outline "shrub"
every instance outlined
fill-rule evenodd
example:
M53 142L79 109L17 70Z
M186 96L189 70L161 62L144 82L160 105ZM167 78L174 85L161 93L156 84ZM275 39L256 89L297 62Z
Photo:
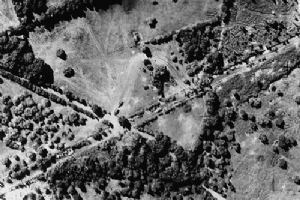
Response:
M266 134L260 134L259 139L263 144L268 144L268 139Z
M296 96L295 99L295 101L297 105L300 105L300 96Z
M156 27L156 25L158 22L156 18L150 18L148 21L149 26L151 29L155 29Z
M119 117L119 122L120 126L124 127L122 128L128 128L126 129L131 130L131 124L127 118L123 116Z
M41 146L38 150L38 154L43 158L47 157L48 151L48 150L42 147Z
M29 159L34 162L35 160L36 162L36 154L34 152L30 152L28 155Z
M16 163L12 166L12 170L15 172L19 171L20 169L20 165L17 163Z
M25 78L29 80L32 83L39 85L43 85L47 83L48 83L52 84L54 81L53 71L51 67L42 60L40 59L35 59L33 63L29 65L25 68L24 77Z
M277 118L275 121L276 126L279 128L283 129L285 125L285 124L284 120L280 117L281 118Z
M152 54L150 48L146 46L143 46L142 48L142 52L149 58L153 57L152 56Z
M278 146L282 149L286 151L288 151L293 145L292 140L291 140L284 135L283 134L279 136L278 141Z
M285 159L281 158L278 160L278 166L282 169L287 169L287 161Z
M7 157L6 157L3 162L3 166L4 164L8 169L12 163L10 159Z
M294 183L298 185L300 185L300 177L299 176L295 176L293 179Z
M248 115L245 110L239 110L239 115L241 119L246 120L248 119Z
M56 53L56 55L57 57L63 59L61 60L66 60L67 59L67 55L63 49L58 49Z
M103 117L104 115L104 113L101 107L95 104L93 105L92 106L92 111L99 117Z
M75 74L75 72L73 68L69 67L65 68L67 69L64 69L63 73L65 77L70 78L74 76Z

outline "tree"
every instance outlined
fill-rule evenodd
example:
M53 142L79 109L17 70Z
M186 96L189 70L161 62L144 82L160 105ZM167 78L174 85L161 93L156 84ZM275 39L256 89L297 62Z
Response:
M295 99L295 101L297 105L300 105L300 96L296 96Z
M58 49L56 53L56 55L57 57L63 59L61 60L66 60L67 59L67 55L63 49Z
M36 162L36 154L34 152L30 152L28 155L29 159L34 162L35 160Z
M295 184L300 185L300 177L299 176L295 176L293 179Z
M128 128L126 129L131 130L131 124L127 118L123 116L119 117L119 122L120 126L124 127L122 128Z
M33 200L37 199L37 195L34 193L32 192L30 193L26 195L25 195L23 199Z
M252 107L257 108L261 108L261 100L258 98L251 98L249 101L249 102L251 106Z
M170 77L170 73L167 67L165 66L158 66L155 71L154 74L152 83L154 87L156 87L158 89L158 93L163 96L164 96L164 84L169 81L170 81L171 75Z
M281 158L278 160L278 166L282 169L287 169L287 161L285 159Z
M3 129L0 129L0 140L3 141L4 137L5 139L6 133Z
M278 146L282 149L286 151L288 151L291 147L291 142L286 136L282 134L282 135L279 136L278 141Z
M27 79L32 83L39 85L52 84L54 81L53 71L51 67L42 60L40 59L35 59L33 63L27 66L25 69L24 75L23 75L25 79Z
M20 169L20 165L17 163L16 163L12 166L12 170L15 172L19 171Z
M275 121L276 126L279 128L283 129L285 124L284 120L280 117L281 118L277 118Z
M103 140L102 139L102 134L99 132L95 132L97 133L94 133L91 137L96 140L99 141Z
M220 105L219 99L216 93L211 91L209 91L206 96L207 96L205 103L207 107L207 110L206 110L208 114L212 115L216 114L216 112L219 108L219 103ZM227 109L225 110L223 111L225 111L229 110ZM227 113L229 112L224 112Z
M25 137L20 137L20 140L19 138L21 145L25 145L27 142L27 138Z
M45 200L45 199L42 194L38 194L37 199L38 200Z
M26 65L27 64L32 64L35 58L33 52L27 52L29 53L25 53L23 57L23 59Z
M263 144L268 144L268 139L266 134L260 134L259 139Z
M149 58L153 57L152 56L152 54L150 48L146 46L143 46L142 48L142 52Z
M80 117L78 113L76 112L72 112L68 117L68 122L69 120L70 124L73 124L77 126L79 125L78 120L79 122Z
M221 71L224 65L224 63L223 54L217 51L213 53L212 53L208 56L207 60L209 64L209 70L206 72L211 73L219 74Z
M64 69L63 73L65 77L70 78L74 76L75 74L75 72L73 68L69 67L65 68L67 69Z
M234 142L235 140L235 131L234 130L230 130L226 132L226 138L228 142Z
M104 113L101 107L95 104L93 104L92 107L93 112L97 115L97 116L102 118L104 115Z
M3 162L3 164L7 167L5 168L9 168L12 163L10 159L7 157L6 157Z
M14 155L14 160L19 161L20 161L20 157L18 155Z
M144 59L144 66L151 65L152 65L151 61L148 59Z
M70 185L67 190L67 193L71 195L73 195L77 194L77 191L76 191L74 186L72 185Z
M158 22L156 18L152 18L148 19L148 22L149 26L151 29L155 29L156 27L156 25Z
M239 115L241 119L246 120L248 119L248 115L245 110L239 110Z
M43 158L47 157L48 151L48 150L42 147L41 146L38 150L38 154Z
M59 136L55 136L52 141L56 144L60 143L61 139Z

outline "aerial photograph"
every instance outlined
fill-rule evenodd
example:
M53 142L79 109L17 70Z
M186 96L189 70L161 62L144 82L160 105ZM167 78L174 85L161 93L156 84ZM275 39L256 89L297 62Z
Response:
M0 0L0 200L300 200L300 0Z

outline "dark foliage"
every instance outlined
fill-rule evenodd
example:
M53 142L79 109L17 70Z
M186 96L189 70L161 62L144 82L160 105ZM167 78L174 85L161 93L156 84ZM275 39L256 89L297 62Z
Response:
M58 49L56 53L56 55L57 57L63 59L61 60L66 60L67 59L67 55L63 49Z
M119 117L119 123L121 127L122 125L122 127L127 129L130 130L131 130L131 124L127 118L123 116Z
M207 23L203 23L196 26L191 29L184 29L179 32L176 36L175 38L176 40L183 49L184 51L185 62L190 63L196 60L200 60L204 58L209 52L210 48L215 42L219 36L219 32L213 29L217 25L221 22L218 20Z
M92 111L99 117L103 117L105 113L100 106L99 106L95 104L93 105L92 106Z
M154 87L156 87L158 90L158 94L164 96L164 84L170 80L170 73L166 66L158 66L155 70L152 83Z
M146 46L145 45L142 49L142 51L149 59L150 57L151 59L152 55L150 48Z
M285 159L281 158L278 160L278 167L280 167L282 169L287 169L288 165L287 166L287 161Z

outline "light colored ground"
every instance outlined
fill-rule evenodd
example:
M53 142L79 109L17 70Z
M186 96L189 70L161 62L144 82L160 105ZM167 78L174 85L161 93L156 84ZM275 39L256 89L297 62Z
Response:
M267 129L259 129L256 133L249 135L245 134L245 124L241 123L236 127L237 133L237 139L241 144L242 150L242 154L233 154L232 165L234 170L232 180L237 192L229 194L229 199L236 200L263 199L274 200L298 200L300 196L299 191L300 187L293 183L292 177L300 174L299 161L299 146L294 147L284 156L288 163L288 170L281 170L276 164L276 160L270 146L263 145L258 139L259 133L265 133L272 137L276 137L281 134L293 136L298 142L300 138L299 133L299 118L297 114L299 110L299 106L294 102L294 97L300 94L299 80L300 74L300 70L296 69L286 78L284 78L274 84L279 92L279 90L284 92L284 97L278 97L277 93L274 93L267 91L260 95L263 103L261 109L254 109L246 104L242 107L249 113L253 113L258 117L262 117L268 108L272 106L278 109L278 111L285 113L284 118L286 125L285 131L277 128Z
M141 76L140 68L142 65L142 58L139 54L137 49L131 48L133 43L131 32L136 31L141 33L142 37L146 40L158 35L177 29L197 21L205 20L214 16L206 16L207 12L218 12L220 2L204 0L194 0L190 1L184 0L174 3L168 0L159 1L159 5L153 6L151 1L139 0L134 5L135 8L129 11L124 11L123 6L117 5L107 11L88 11L86 19L77 19L67 23L63 23L50 33L48 32L38 32L32 33L30 39L33 49L37 56L42 58L55 70L55 82L60 85L103 106L110 111L116 107L125 95L127 99L124 101L131 102L129 107L135 107L134 102L141 101L139 104L143 104L143 95L135 97L129 100L133 90L141 90L135 87L143 88L143 84L138 80ZM77 76L67 80L62 74L63 69L68 66L74 67ZM68 55L68 60L65 62L55 57L55 53L58 48L63 48ZM157 29L150 29L145 22L148 17L154 17L158 20ZM55 0L48 3L55 4Z
M18 19L14 11L14 7L11 0L0 0L0 32L2 32L6 30L11 26L12 27L16 27L20 24L19 23Z
M196 99L191 102L187 103L192 106L192 111L187 113L183 112L183 108L177 108L176 111L159 117L158 120L148 127L146 128L148 129L160 131L169 136L174 140L180 145L181 145L187 149L191 149L196 141L198 137L199 133L201 129L201 124L203 117L205 114L205 109L203 104L203 99Z

